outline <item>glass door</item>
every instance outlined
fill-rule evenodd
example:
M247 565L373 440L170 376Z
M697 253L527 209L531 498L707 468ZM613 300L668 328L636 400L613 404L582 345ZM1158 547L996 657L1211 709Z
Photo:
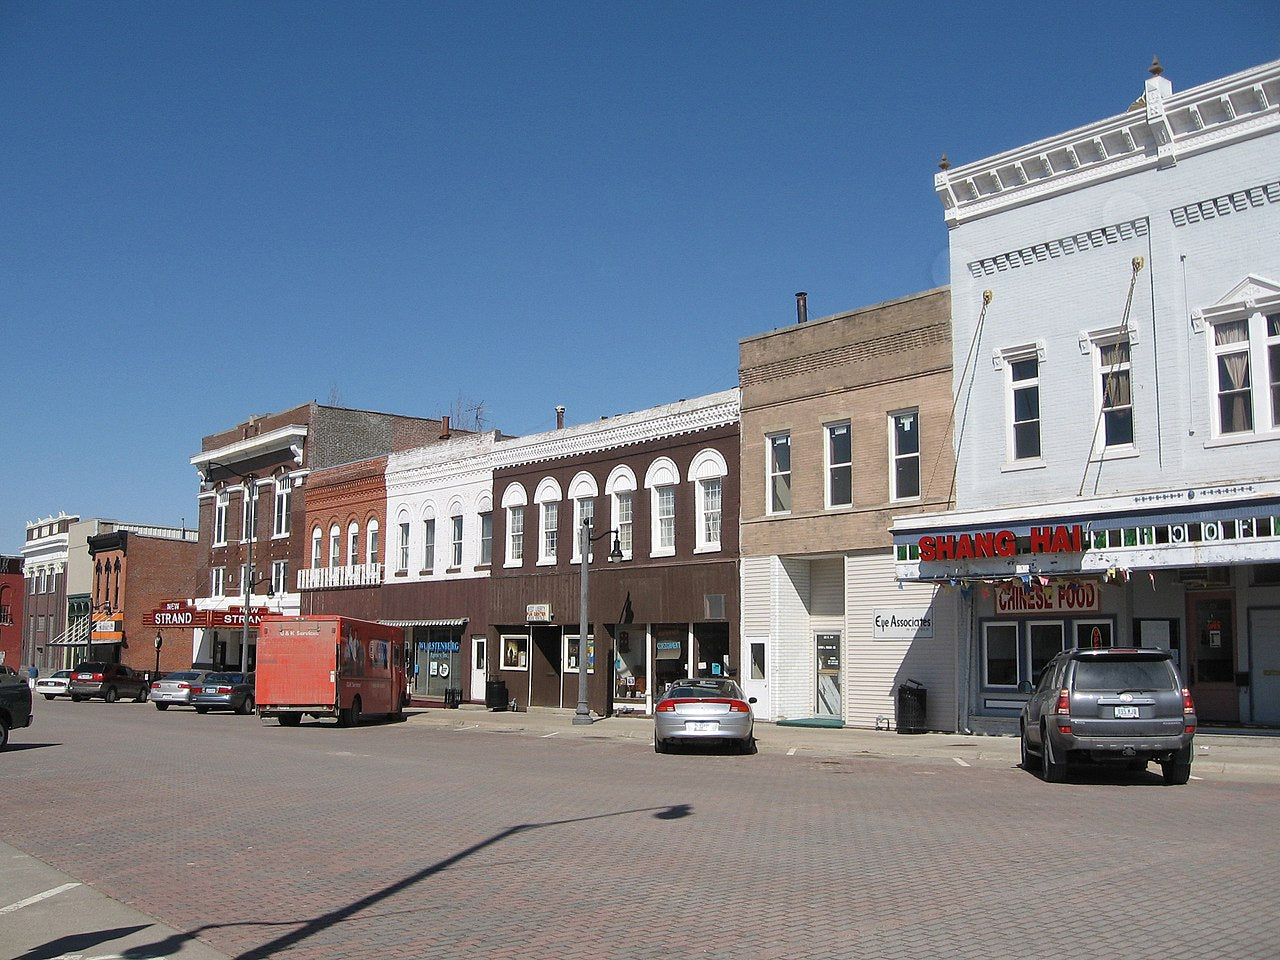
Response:
M816 716L827 718L842 718L843 714L842 706L840 657L841 635L837 633L820 633L815 635L817 673L816 678Z
M1198 722L1239 722L1239 699L1235 680L1236 662L1235 598L1232 592L1189 592L1187 598L1188 619L1187 668L1186 680L1196 705Z

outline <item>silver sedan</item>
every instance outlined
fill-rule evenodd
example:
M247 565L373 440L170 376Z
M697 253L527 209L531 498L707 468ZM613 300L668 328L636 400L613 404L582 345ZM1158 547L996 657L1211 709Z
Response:
M756 698L746 698L736 682L726 679L689 679L673 682L655 707L654 749L658 753L667 753L674 742L717 740L736 744L741 753L755 752L752 705Z
M158 710L165 711L170 705L191 706L192 687L199 689L207 671L178 671L167 675L151 684L150 698Z

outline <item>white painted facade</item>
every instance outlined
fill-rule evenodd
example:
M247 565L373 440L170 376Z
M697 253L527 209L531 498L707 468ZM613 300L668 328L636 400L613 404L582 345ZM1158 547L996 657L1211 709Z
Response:
M482 561L482 518L493 514L493 451L497 432L481 434L468 434L389 456L386 470L387 508L385 582L407 583L487 577L492 555ZM453 533L455 520L461 520L461 561L455 565ZM433 550L428 550L429 529L434 539ZM407 551L403 550L405 529L408 533Z
M1055 611L1041 618L1070 645L1099 625L1106 640L1120 646L1165 642L1173 647L1209 721L1274 722L1280 711L1280 674L1271 670L1280 642L1269 611L1280 603L1280 382L1280 61L1179 93L1155 69L1139 101L1124 114L936 175L950 231L957 467L956 512L899 518L894 525L900 579L944 583L965 606L969 727L1014 731L1019 701L1003 656L988 656L1002 621L1018 636L1017 678L1034 679L1033 616L1006 617L994 607L1001 581L1019 582L1030 595L1061 582L1100 585L1099 608L1077 615ZM1036 527L1078 527L1085 533L1082 551L1031 552L1029 538ZM1020 538L1014 556L969 556L962 537L1005 530ZM922 563L915 551L932 535L958 537L955 555ZM1122 426L1109 436L1105 404L1120 423L1131 422L1132 443ZM1040 455L1028 441L1036 419Z

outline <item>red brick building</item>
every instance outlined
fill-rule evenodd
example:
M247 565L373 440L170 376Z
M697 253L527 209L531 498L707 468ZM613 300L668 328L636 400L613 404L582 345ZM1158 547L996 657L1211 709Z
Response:
M92 572L91 602L95 611L91 636L91 659L121 663L148 674L157 668L157 656L161 673L190 667L189 647L185 640L145 625L146 616L167 600L190 596L196 574L198 550L195 530L153 527L145 533L118 530L87 538ZM156 635L163 637L163 646L157 651Z
M22 657L22 635L24 600L23 562L21 557L11 556L0 556L0 664L18 668Z

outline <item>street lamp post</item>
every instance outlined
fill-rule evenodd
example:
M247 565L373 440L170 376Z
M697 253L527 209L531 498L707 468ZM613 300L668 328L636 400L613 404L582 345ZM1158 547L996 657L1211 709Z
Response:
M155 670L152 679L153 683L160 677L160 656L163 643L163 638L161 633L158 629L154 640L154 644L156 656L155 663Z
M580 536L580 627L578 643L578 700L573 721L573 725L587 725L592 723L588 701L588 618L589 596L589 560L591 543L610 534L615 535L608 559L610 563L620 561L623 557L617 530L607 530L595 536L591 537L592 523L591 518L583 518Z

